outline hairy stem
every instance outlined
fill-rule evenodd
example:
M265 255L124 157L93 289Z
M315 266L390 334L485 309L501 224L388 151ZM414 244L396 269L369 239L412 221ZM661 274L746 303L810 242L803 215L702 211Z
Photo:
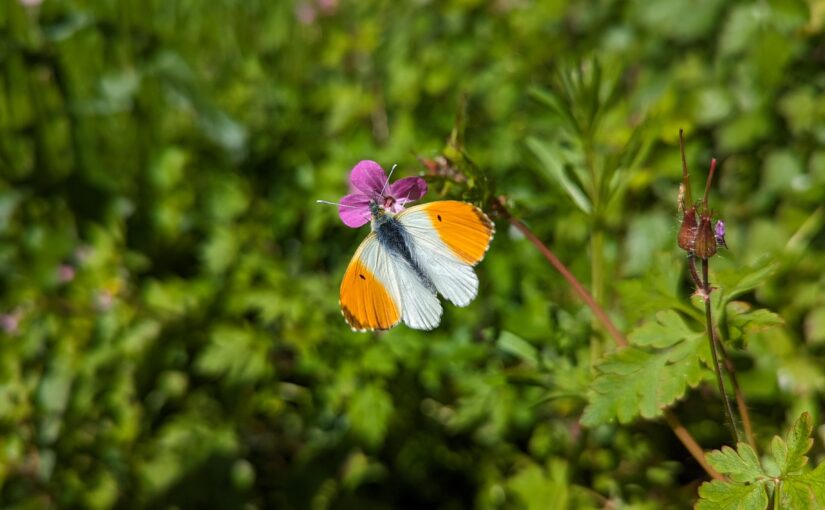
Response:
M739 442L739 433L734 420L734 415L730 400L725 389L722 373L722 368L719 362L717 351L717 339L714 330L712 318L710 295L711 289L709 281L709 263L707 259L702 259L702 278L705 306L706 329L710 345L713 362L713 366L719 388L720 394L724 404L724 408L726 416L733 438L735 444Z
M749 445L758 453L758 450L753 432L751 421L744 396L736 376L735 366L728 356L725 348L714 328L714 333L716 337L716 343L719 348L724 364L734 390L735 397L740 418L743 426L746 439Z

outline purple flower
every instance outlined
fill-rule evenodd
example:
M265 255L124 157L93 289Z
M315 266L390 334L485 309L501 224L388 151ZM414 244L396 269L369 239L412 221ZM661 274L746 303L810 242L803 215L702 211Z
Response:
M717 245L727 248L725 237L725 224L723 220L718 220L715 225L715 236Z
M380 208L392 213L397 213L403 210L406 204L419 199L427 193L427 184L421 177L411 177L403 178L388 185L386 173L377 162L366 160L359 162L352 170L350 174L350 189L351 193L340 200L339 215L344 224L352 228L358 228L369 222L371 217L370 202L375 201Z

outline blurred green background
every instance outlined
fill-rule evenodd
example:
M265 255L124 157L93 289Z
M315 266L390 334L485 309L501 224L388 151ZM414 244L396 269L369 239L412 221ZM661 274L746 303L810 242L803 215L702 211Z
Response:
M479 268L481 295L464 310L447 304L440 329L427 333L399 327L385 334L350 333L338 310L337 289L346 264L366 232L341 225L334 208L313 203L345 195L348 170L362 158L399 166L398 176L421 174L419 160L440 155L466 95L466 151L510 205L597 296L625 332L666 302L687 303L691 290L675 243L679 178L678 128L686 129L689 162L698 193L712 156L721 160L711 205L727 223L729 250L719 257L719 268L777 264L767 283L741 298L783 316L785 326L751 333L733 349L759 438L767 441L804 407L822 424L825 340L825 2L820 0L496 1L212 0L6 0L0 3L0 505L4 508L604 508L689 508L704 474L661 420L584 429L579 422L601 337L588 312L532 246L500 219L491 251ZM690 394L674 409L706 450L728 440L711 383ZM473 196L473 190L435 180L426 199ZM595 174L604 188L575 198ZM822 454L822 434L816 438L815 457Z

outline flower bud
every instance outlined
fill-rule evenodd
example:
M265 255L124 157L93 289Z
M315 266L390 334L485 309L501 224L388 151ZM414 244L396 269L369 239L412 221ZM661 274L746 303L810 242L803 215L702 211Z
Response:
M694 248L694 253L701 259L706 260L715 255L717 248L717 241L714 230L711 225L711 220L710 216L702 215L700 224L696 233Z
M697 223L695 207L691 207L685 211L678 236L678 243L679 247L688 252L694 251L694 242L697 230Z

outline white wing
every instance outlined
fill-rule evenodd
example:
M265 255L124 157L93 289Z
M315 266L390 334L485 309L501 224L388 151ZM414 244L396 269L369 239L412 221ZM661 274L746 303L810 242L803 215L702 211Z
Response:
M439 201L412 207L398 214L396 218L403 226L409 235L411 250L418 264L434 284L438 292L457 306L466 306L477 296L479 281L472 267L482 259L495 231L492 222L477 208L468 203L451 201Z
M343 280L341 288L341 305L343 314L353 329L360 330L388 329L396 324L398 313L405 324L414 329L431 330L438 326L442 312L442 307L434 292L428 289L408 263L401 256L394 254L383 247L374 232L368 235L356 252ZM389 297L396 313L386 303ZM387 297L380 296L382 288L387 292ZM376 287L376 282L382 285Z

